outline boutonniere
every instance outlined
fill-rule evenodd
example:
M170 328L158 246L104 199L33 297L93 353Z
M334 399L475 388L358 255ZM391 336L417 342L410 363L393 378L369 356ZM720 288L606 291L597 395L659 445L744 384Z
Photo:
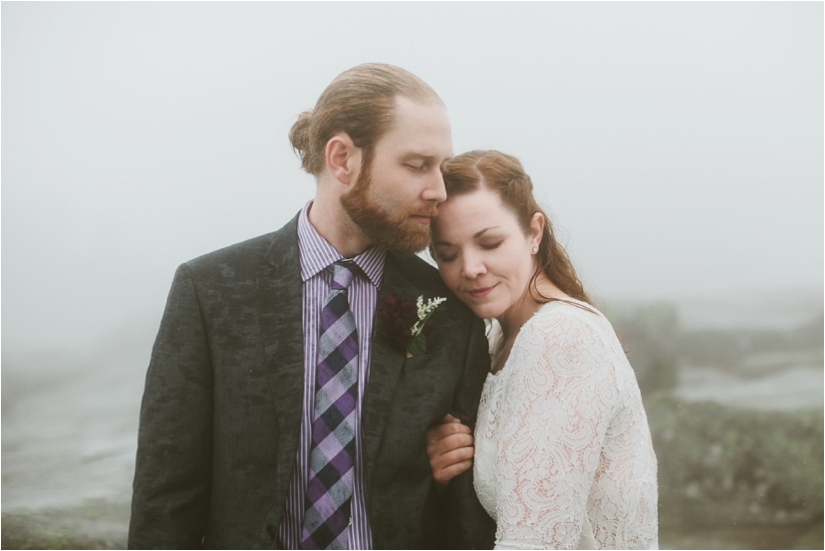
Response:
M386 336L402 345L406 350L408 358L425 354L427 349L426 340L433 328L427 322L438 306L447 299L442 297L430 299L425 303L422 294L414 304L411 298L399 298L394 293L381 298L377 314L379 323L379 328Z

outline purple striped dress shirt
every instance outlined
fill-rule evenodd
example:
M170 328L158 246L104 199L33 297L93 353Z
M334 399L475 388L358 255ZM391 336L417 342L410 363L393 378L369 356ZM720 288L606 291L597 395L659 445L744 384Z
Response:
M314 407L314 392L320 319L324 301L330 291L332 275L326 268L343 257L316 231L308 220L311 201L301 211L298 222L298 235L302 289L304 340L304 390L301 429L297 459L290 486L284 515L279 530L281 545L283 549L299 549L303 522L311 441L312 414ZM359 344L358 368L358 399L356 409L356 451L353 495L351 505L351 521L348 531L349 549L372 549L372 537L366 510L363 453L363 432L361 426L361 418L364 393L369 374L372 330L386 253L384 249L374 245L353 259L363 272L354 278L348 292L351 311L355 320Z

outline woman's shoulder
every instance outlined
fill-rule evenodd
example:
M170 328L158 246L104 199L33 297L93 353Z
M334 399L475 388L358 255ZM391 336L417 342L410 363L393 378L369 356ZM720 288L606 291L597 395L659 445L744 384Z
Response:
M609 328L612 333L612 327L602 313L595 307L587 303L571 298L550 301L541 307L524 327L538 333L555 333L572 330L596 334L602 333Z
M584 302L566 299L548 302L523 326L520 347L524 355L541 361L542 365L549 369L558 369L562 364L579 373L588 366L606 369L620 359L618 355L621 349L612 326L599 310Z

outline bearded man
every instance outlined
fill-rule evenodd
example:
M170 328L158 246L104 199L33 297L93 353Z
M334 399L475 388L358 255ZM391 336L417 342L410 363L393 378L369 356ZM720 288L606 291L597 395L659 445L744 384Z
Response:
M475 498L470 469L443 488L433 482L426 447L426 431L449 413L472 427L489 361L482 323L448 291L435 270L413 254L428 245L430 221L446 196L440 167L453 154L449 121L441 100L427 84L403 69L383 64L364 64L342 73L324 91L313 110L302 113L289 134L305 170L317 177L316 197L281 230L210 253L181 265L175 276L148 370L141 414L129 540L130 548L300 548L325 549L420 548L491 548L495 526ZM402 311L420 296L431 316L415 346L403 341L423 313L412 306L412 317Z

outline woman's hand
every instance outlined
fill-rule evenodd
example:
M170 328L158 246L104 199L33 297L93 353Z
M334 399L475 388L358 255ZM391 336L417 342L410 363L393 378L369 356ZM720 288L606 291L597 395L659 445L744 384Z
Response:
M427 435L427 450L435 482L440 486L445 486L450 480L468 469L472 466L472 459L474 455L473 438L470 428L457 419L449 414L442 419L442 423L429 429Z

